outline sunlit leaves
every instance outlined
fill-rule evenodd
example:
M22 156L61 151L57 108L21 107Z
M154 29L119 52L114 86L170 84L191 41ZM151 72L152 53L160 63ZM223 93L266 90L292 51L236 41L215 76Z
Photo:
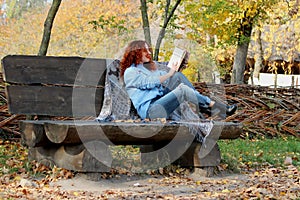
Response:
M35 8L40 8L50 2L47 0L6 0L4 1L0 1L0 6L3 6L5 3L5 10L6 14L5 16L10 19L13 18L20 18L23 16L21 15L25 13L29 10Z
M257 1L256 0L246 1L239 1L217 0L208 1L208 0L197 2L191 2L186 4L186 9L192 11L193 15L187 17L195 24L192 28L196 37L201 34L198 29L195 29L196 26L201 26L204 32L213 35L217 35L221 42L233 44L240 40L244 40L246 39L240 36L247 36L246 30L243 27L249 26L256 22L259 19L263 19L266 10L271 9L275 2L277 1L273 0L265 1L261 0Z
M63 0L53 25L49 48L47 55L67 56L74 55L94 57L114 57L119 50L124 47L126 43L134 37L134 32L141 28L140 10L136 6L138 1L97 1ZM8 54L24 54L28 55L37 54L42 37L43 29L43 24L47 14L49 7L45 6L38 9L33 8L29 11L23 14L19 20L8 19L7 28L1 27L2 36L0 40L1 45L0 52L0 58ZM92 21L98 21L99 17L102 21L103 29L99 28L95 31L92 24L88 23ZM111 25L106 22L112 18L114 21Z
M92 24L94 29L96 30L99 28L101 28L103 30L108 31L108 35L110 33L114 33L115 31L115 30L119 33L123 33L129 30L126 28L125 21L124 19L119 19L115 16L112 16L106 17L103 15L101 15L98 20L93 20L88 23L91 24Z

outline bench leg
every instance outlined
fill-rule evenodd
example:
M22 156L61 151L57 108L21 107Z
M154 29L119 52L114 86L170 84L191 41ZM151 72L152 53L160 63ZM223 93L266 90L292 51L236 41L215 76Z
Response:
M201 148L201 144L199 143L192 143L190 147L187 150L176 162L176 164L179 164L180 166L187 167L209 167L218 166L220 163L221 159L221 155L218 144L216 143L215 145L209 153L203 158L199 158L199 153Z
M199 158L199 152L201 148L201 144L195 142L190 145L190 146L186 151L186 152L179 157L174 163L179 165L183 167L189 167L200 168L198 167L209 169L213 167L220 165L221 157L220 151L217 143L215 145L209 153L203 158ZM141 156L141 161L144 168L156 168L163 167L171 163L171 158L170 160L171 155L166 151L162 151L158 152L161 154L155 154L154 152L159 149L163 149L163 145L142 145L144 146L140 146ZM142 153L149 153L147 152L152 152L154 153L150 156ZM179 148L172 150L180 152L181 150L182 149Z
M141 165L144 170L151 169L157 169L161 167L164 167L170 164L171 163L171 159L170 155L167 150L164 150L164 144L157 144L155 145L142 145L140 146L141 158Z
M51 167L55 166L66 169L81 172L109 172L112 160L111 152L107 146L103 142L99 141L93 141L85 143L85 145L81 144L77 145L59 146L50 146L29 148L29 152L28 156L30 160L35 160L47 166Z

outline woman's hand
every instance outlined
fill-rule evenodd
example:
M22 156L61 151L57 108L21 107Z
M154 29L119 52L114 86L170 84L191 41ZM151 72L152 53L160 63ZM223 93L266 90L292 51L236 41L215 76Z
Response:
M176 70L174 68L170 68L169 72L168 73L170 76L171 77L175 74Z
M169 73L171 70L171 73L174 73L172 75L178 70L179 66L178 67L178 62L173 62L175 63L172 63ZM173 72L173 70L174 70L174 71Z
M172 66L167 74L164 75L159 77L161 83L162 83L168 79L169 78L173 76L177 70L177 62L176 64L172 64Z

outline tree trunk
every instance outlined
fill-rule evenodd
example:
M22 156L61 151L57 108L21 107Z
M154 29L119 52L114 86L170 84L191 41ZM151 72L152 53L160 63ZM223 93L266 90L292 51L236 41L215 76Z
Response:
M171 18L174 14L174 13L181 1L182 0L177 0L174 6L169 13L170 4L170 0L167 0L167 3L165 8L164 23L161 30L160 31L158 38L156 43L154 56L154 60L158 60L158 58L160 46L165 35L166 29L169 22Z
M147 8L147 4L146 0L140 0L141 4L141 10L143 26L144 33L146 42L151 46L152 46L151 42L151 38L149 22L148 17Z
M244 76L246 63L248 50L249 45L251 38L251 34L253 26L253 22L256 16L251 17L247 15L248 10L244 12L244 18L241 20L240 27L238 30L240 34L238 40L237 48L235 56L233 65L233 69L231 79L231 83L234 84L243 84L244 82Z
M257 85L258 83L259 75L261 68L262 70L263 54L262 42L261 35L261 31L259 28L256 33L257 35L257 50L255 58L255 64L253 73L253 77L251 77L252 81L252 85L253 84Z
M238 45L234 60L233 69L231 80L232 85L233 84L237 83L238 84L243 84L244 80L244 73L245 69L246 61L248 50L249 42L245 42L243 43Z
M46 19L44 23L44 31L42 40L39 51L38 55L41 56L43 56L47 54L47 51L49 44L51 33L51 31L54 19L61 3L61 0L53 0L53 2L49 11Z
M158 58L160 46L165 35L165 28L162 28L159 33L159 35L156 43L154 56L154 60L158 60Z
M57 12L61 3L61 0L53 0L51 7L49 11L46 19L44 23L44 30L41 44L39 49L38 56L45 56L47 53L48 48L50 40L52 27L53 26L53 22L55 18ZM34 117L27 114L26 119L30 120ZM39 119L46 119L47 117L38 116Z

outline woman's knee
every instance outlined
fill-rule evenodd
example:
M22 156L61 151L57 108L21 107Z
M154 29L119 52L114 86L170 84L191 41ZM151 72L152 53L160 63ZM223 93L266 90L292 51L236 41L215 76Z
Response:
M168 113L165 107L159 104L155 104L151 106L150 107L148 111L148 115L147 117L151 119L162 118L166 118L168 117Z
M188 86L182 83L173 91L177 98L180 103L187 101L196 104L197 106L199 102L198 101L197 96L194 90Z
M183 83L187 86L193 89L194 89L193 85L192 84L183 73L179 72L178 72L174 74L176 79L177 80L182 83Z
M173 91L177 98L180 99L181 103L184 98L185 98L186 94L191 88L190 88L186 85L182 83L178 85Z
M187 92L188 91L193 92L195 91L191 89L193 88L191 88L187 85L184 83L180 83L182 84L179 84L177 88L181 90L183 91L181 92Z
M182 74L179 72L178 72L174 73L174 75L172 77L172 78L177 79L181 79Z

